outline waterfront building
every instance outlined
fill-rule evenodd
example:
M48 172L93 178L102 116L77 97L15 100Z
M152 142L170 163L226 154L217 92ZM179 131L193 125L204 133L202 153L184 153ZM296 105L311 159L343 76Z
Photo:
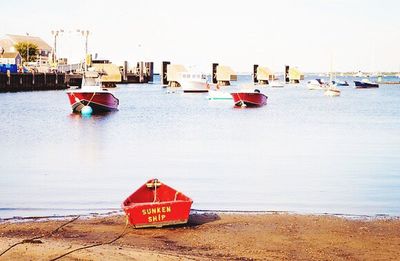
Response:
M20 54L17 52L5 52L1 54L0 55L0 64L14 64L20 66L22 62L22 58Z
M223 86L228 85L230 85L230 81L237 81L237 74L232 68L228 66L218 65L216 68L216 79L218 84Z
M301 81L299 80L304 80L304 75L298 68L294 67L290 67L289 70L288 74L289 76L289 81L292 83L298 83Z
M268 82L275 79L275 75L274 74L268 67L264 67L258 66L256 71L256 75L257 79L260 84L268 84Z
M0 47L6 52L14 53L17 52L15 45L21 42L26 42L34 44L38 46L38 51L39 51L37 59L41 63L48 63L48 58L52 51L52 47L39 37L32 36L26 35L17 35L7 34L2 37L0 37Z

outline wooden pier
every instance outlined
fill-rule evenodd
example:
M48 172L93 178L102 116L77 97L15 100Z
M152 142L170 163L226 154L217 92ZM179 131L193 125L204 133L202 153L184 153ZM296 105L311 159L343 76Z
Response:
M0 92L38 91L49 90L63 90L67 89L71 86L81 86L82 80L82 73L75 73L57 72L55 73L0 73ZM137 70L133 71L121 70L120 72L117 67L117 73L120 77L113 82L113 79L103 82L108 87L115 87L115 84L144 83L153 82L153 62L141 62L137 64Z
M57 74L58 73L0 73L0 92L15 92L24 91L59 90L64 90L68 88L67 82L65 80L65 74L61 73Z
M136 66L133 69L129 70L128 68L128 64L125 60L123 68L121 70L122 78L120 83L124 84L137 83L146 83L153 82L154 74L154 63L152 62L138 62Z

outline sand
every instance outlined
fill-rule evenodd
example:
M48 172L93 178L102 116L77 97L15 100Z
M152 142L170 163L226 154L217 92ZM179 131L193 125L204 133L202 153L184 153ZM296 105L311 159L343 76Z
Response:
M98 246L78 251L64 257L59 260L400 260L400 218L372 219L368 218L354 219L333 216L286 214L257 214L201 213L191 215L188 225L171 227L139 229L128 227L123 236L111 244ZM49 221L5 222L0 223L0 254L11 245L24 239L45 235L35 242L18 245L0 257L0 260L50 260L76 248L93 244L107 242L118 237L125 228L125 217L121 215L90 218L80 218L51 234L48 234L68 220Z

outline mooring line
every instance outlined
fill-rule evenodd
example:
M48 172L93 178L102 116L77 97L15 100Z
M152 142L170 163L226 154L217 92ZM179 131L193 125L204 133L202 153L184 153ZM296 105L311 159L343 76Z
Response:
M42 242L37 239L40 239L44 237L53 235L55 233L62 228L71 223L77 220L80 216L78 214L78 216L67 222L58 227L54 230L47 234L44 234L40 236L32 237L34 238L25 239L12 245L1 253L0 252L0 257L16 246L27 243L40 243Z
M55 258L48 260L50 261L54 261L62 258L72 253L82 250L99 246L104 245L108 245L113 243L124 236L128 227L129 223L127 218L126 221L126 223L124 228L121 234L120 234L115 238L107 242L102 243L98 243L87 246L80 247L65 253Z

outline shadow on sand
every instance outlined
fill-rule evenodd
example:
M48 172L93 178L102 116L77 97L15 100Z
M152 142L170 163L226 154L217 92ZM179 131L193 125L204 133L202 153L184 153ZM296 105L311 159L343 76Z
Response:
M189 217L188 224L187 222L186 226L191 227L199 226L204 224L220 220L220 216L214 213L191 213Z

